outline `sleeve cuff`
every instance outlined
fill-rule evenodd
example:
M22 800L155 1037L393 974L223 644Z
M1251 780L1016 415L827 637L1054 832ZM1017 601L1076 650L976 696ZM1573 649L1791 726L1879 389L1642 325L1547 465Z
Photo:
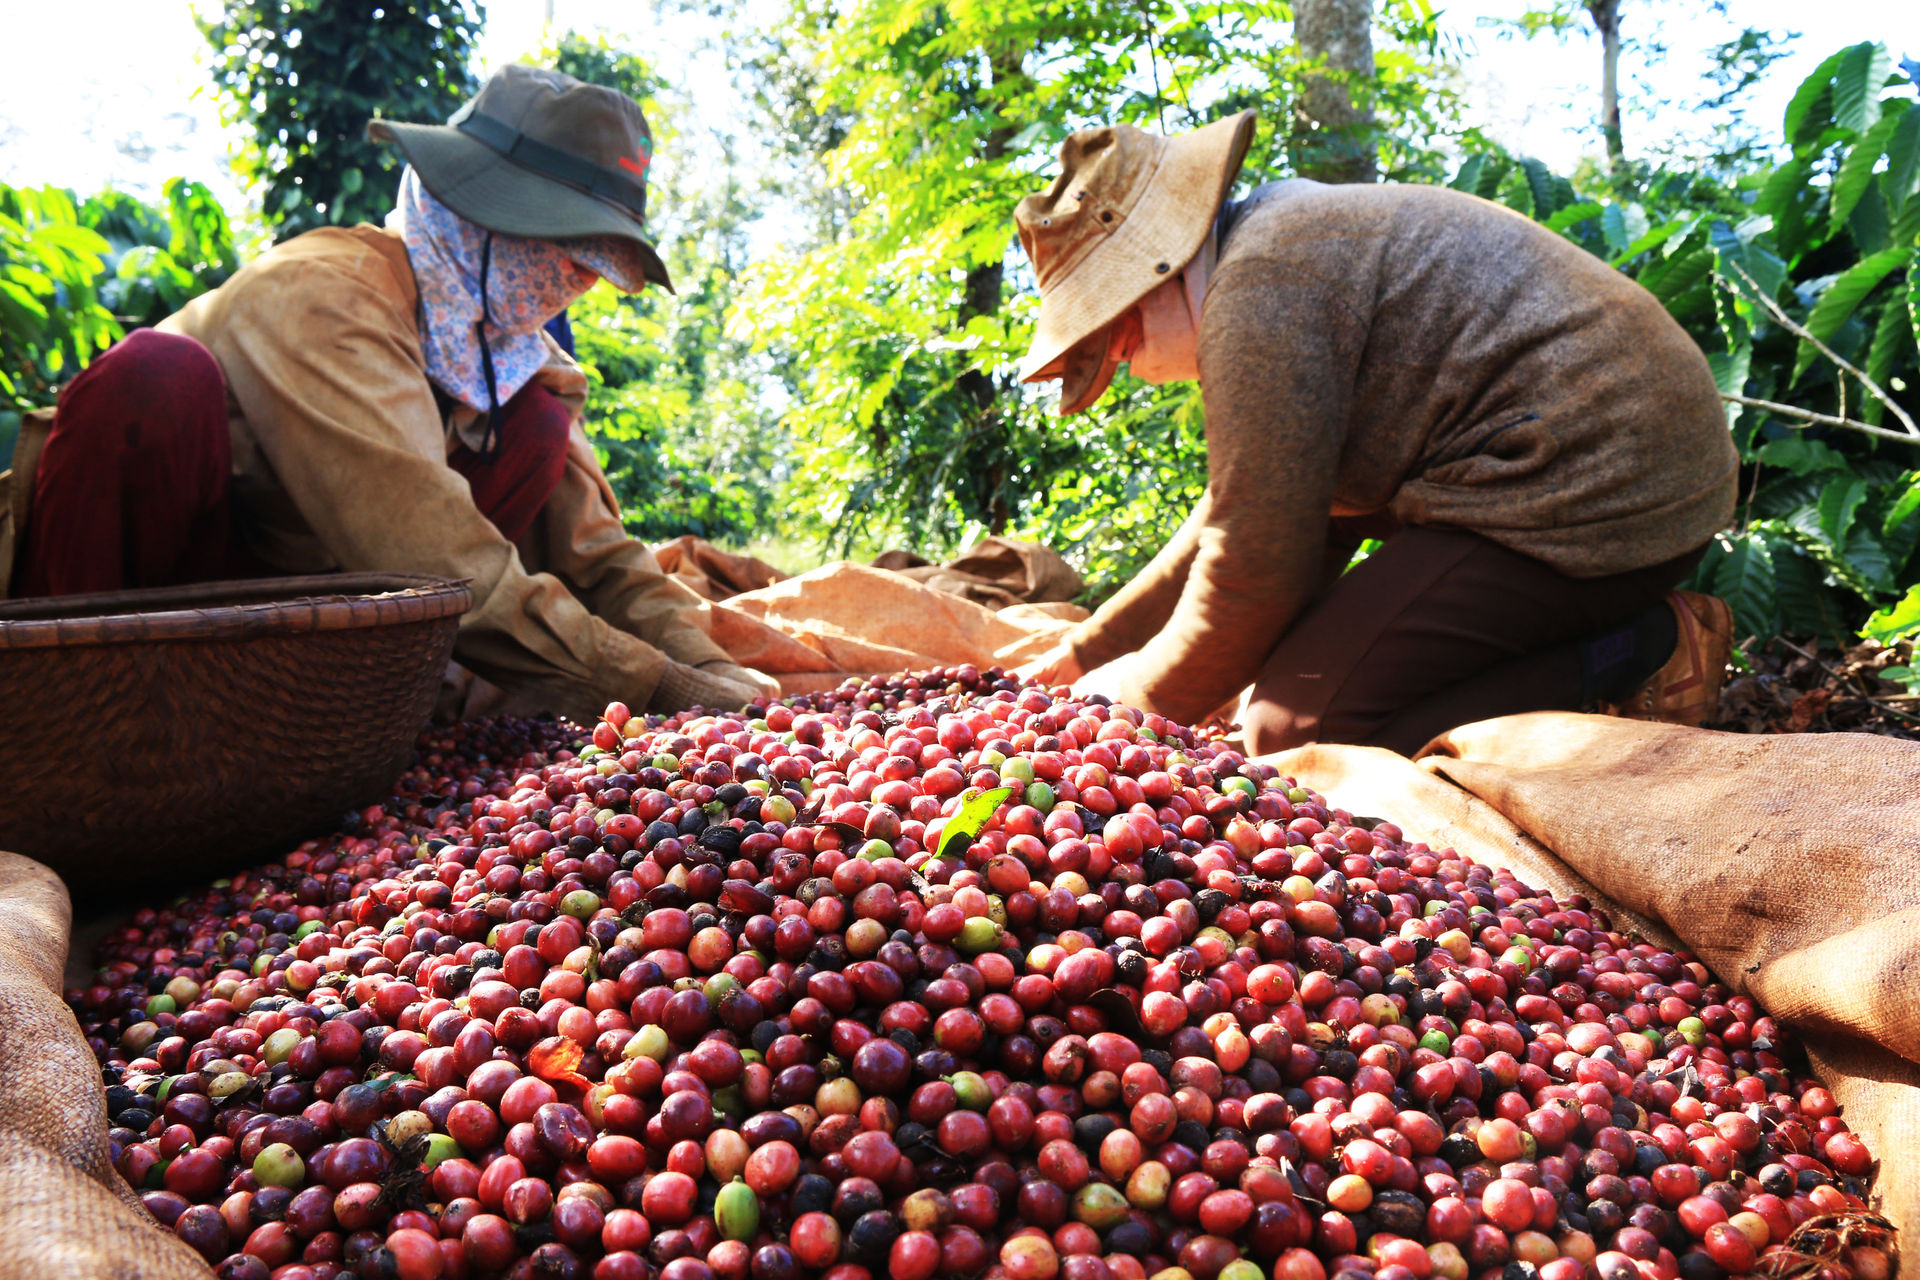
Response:
M608 702L619 701L635 707L645 707L653 700L671 664L665 653L614 627L608 627L598 666L592 681L598 704L589 709L591 715L598 717Z
M1122 656L1125 650L1116 644L1106 629L1093 626L1095 619L1088 619L1066 634L1065 643L1074 656L1082 671L1091 671Z

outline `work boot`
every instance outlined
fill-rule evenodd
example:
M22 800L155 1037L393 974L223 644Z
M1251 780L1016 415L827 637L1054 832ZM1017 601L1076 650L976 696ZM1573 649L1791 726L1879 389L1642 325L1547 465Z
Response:
M1733 622L1730 607L1718 597L1686 591L1672 591L1664 599L1673 610L1678 624L1678 643L1665 665L1619 704L1600 703L1601 713L1625 718L1699 727L1715 714L1733 642Z

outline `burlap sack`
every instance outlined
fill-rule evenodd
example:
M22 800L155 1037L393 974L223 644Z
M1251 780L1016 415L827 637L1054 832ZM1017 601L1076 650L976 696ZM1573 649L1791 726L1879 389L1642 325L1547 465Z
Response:
M945 564L934 563L908 550L890 550L873 559L870 566L896 572L914 581L994 609L1021 604L1046 604L1071 601L1084 589L1081 577L1058 553L1041 543L991 536ZM789 576L765 561L747 555L725 551L703 539L688 534L650 548L663 571L675 577L707 601L719 602L784 581Z
M900 574L844 561L719 601L708 600L696 610L696 621L736 662L776 678L784 696L830 690L848 679L960 664L1016 666L1048 651L1088 611L1069 602L1020 603L996 610ZM499 715L536 715L546 709L537 698L516 697L451 662L434 715L443 722Z
M909 551L887 551L872 562L873 567L886 569L996 610L1021 603L1040 604L1071 601L1082 592L1084 581L1058 553L1041 543L990 536L945 565L935 565Z
M687 535L653 546L651 549L663 572L675 577L707 601L719 601L781 581L787 576L775 567L754 557L724 551L703 539Z
M1581 895L1609 914L1620 929L1632 930L1668 949L1679 949L1683 944L1664 924L1624 905L1579 874L1487 802L1393 752L1381 748L1316 744L1260 758L1318 791L1355 816L1391 821L1410 836L1437 848L1452 847L1488 865L1508 868L1530 885L1562 896Z
M1631 915L1666 925L1722 979L1797 1031L1815 1069L1881 1162L1876 1194L1895 1225L1920 1223L1920 744L1855 734L1748 736L1559 713L1538 713L1467 725L1435 740L1421 765L1452 785L1437 791L1412 779L1418 768L1390 753L1316 746L1269 759L1346 808L1392 819L1406 830L1557 889L1583 881ZM1549 853L1562 869L1538 862Z
M210 1273L198 1255L153 1221L109 1162L104 1096L96 1063L61 996L62 960L66 954L71 915L66 887L44 866L18 855L0 852L0 1190L0 1280L40 1280L47 1277L110 1277L131 1280L206 1280Z
M736 661L777 677L788 694L831 688L848 676L882 674L960 664L1015 666L1048 651L1085 611L1067 604L1017 605L997 611L887 570L839 562L708 607L704 612L709 633Z

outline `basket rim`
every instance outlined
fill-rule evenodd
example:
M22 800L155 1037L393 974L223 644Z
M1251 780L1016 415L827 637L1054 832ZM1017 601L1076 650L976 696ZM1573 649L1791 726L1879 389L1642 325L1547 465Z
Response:
M472 606L471 580L402 573L336 573L257 579L226 580L172 587L0 602L0 651L284 636L382 627L457 618ZM89 616L34 616L48 611L109 605L120 611ZM223 596L245 599L283 592L288 596L259 603L218 604ZM194 602L206 602L200 607L176 607Z

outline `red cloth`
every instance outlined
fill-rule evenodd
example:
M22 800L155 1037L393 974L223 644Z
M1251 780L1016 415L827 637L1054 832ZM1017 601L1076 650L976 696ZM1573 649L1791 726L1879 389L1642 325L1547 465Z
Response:
M98 358L63 389L34 480L17 593L24 596L62 595L170 585L216 578L229 571L228 492L231 458L223 374L211 353L193 338L139 329Z
M530 382L503 405L494 458L489 462L463 444L456 447L448 458L449 466L468 480L476 504L508 541L518 542L556 489L564 471L571 420L564 403L544 387Z
M171 585L246 575L259 570L232 544L228 503L231 457L224 378L214 356L195 338L142 329L115 345L63 388L36 474L15 593L22 596L51 596ZM490 464L460 445L448 462L468 480L476 505L509 540L519 540L555 490L564 470L570 423L565 404L543 387L531 383L503 406L497 454Z

